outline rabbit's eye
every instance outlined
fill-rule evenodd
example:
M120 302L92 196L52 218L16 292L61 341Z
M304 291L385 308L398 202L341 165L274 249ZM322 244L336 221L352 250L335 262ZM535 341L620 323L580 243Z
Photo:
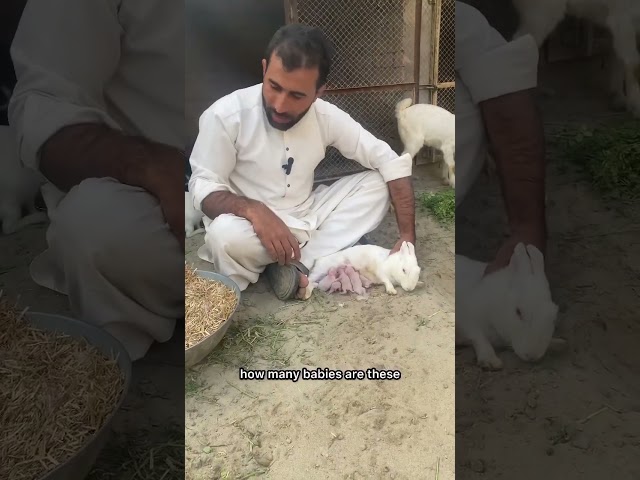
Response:
M517 307L516 312L519 318L522 318L522 314L520 309L518 308Z

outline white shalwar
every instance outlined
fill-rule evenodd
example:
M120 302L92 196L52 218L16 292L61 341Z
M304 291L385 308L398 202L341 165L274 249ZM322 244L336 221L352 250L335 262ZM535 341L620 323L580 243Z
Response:
M9 117L23 163L38 171L40 148L49 137L64 126L87 122L102 123L119 130L184 149L184 19L182 3L165 0L30 0L26 6L11 49L18 81L10 104ZM168 228L157 200L145 191L107 178L85 180L65 194L48 183L43 190L51 222L47 232L48 249L31 263L32 278L40 285L68 295L72 312L77 318L101 327L113 334L125 347L133 360L141 359L154 341L164 342L172 337L177 319L184 317L184 286L177 278L183 278L183 253Z
M387 143L376 138L344 111L320 98L316 100L302 119L288 131L277 130L268 123L262 101L262 83L232 93L218 100L201 115L198 134L190 159L192 174L189 184L194 200L194 207L201 211L201 202L212 192L229 192L263 202L281 218L301 244L301 262L310 269L316 259L354 245L365 234L375 229L389 210L389 191L386 182L410 176L412 172L412 159L409 154L398 156ZM267 265L273 262L247 220L226 213L212 221L205 216L205 242L198 252L200 258L212 263L219 272L232 278L242 290L256 281ZM330 186L322 185L313 191L314 172L329 146L333 146L345 156L358 162L370 171L344 177ZM293 158L292 166L288 176L284 167Z
M456 206L462 202L483 168L487 155L487 140L479 103L485 100L507 94L537 87L538 48L532 36L526 35L512 41L508 42L494 29L477 9L464 3L456 2L456 28L455 51L456 91Z

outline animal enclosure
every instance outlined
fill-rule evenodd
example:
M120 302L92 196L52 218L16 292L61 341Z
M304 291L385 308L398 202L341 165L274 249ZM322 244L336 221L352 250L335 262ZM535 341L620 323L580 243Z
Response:
M364 2L357 0L334 1L326 0L285 0L286 23L301 23L322 28L336 45L336 56L324 98L348 113L374 135L388 143L399 154L403 149L398 135L395 114L395 104L403 98L411 97L415 103L434 103L453 112L455 107L455 79L454 69L455 47L455 0L389 0L382 2ZM364 170L357 162L345 158L331 146L325 158L316 169L316 181L332 180Z

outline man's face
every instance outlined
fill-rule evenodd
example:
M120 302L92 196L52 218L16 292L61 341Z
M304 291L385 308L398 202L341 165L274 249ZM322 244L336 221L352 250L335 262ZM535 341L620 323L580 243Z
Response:
M314 102L324 91L324 86L320 90L316 89L319 72L318 67L308 68L301 68L291 71L285 71L281 59L274 53L271 57L268 66L266 60L262 59L263 71L263 104L267 118L271 126L282 131L290 129L304 116Z

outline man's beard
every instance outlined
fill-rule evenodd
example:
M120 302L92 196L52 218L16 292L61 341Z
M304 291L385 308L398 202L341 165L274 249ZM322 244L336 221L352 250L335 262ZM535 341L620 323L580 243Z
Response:
M272 115L276 113L274 109L267 106L266 101L264 95L262 95L263 108L265 112L268 121L270 125L274 128L278 130L284 131L288 130L294 126L304 117L311 107L308 108L298 116L294 118L285 123L278 123L273 120Z

